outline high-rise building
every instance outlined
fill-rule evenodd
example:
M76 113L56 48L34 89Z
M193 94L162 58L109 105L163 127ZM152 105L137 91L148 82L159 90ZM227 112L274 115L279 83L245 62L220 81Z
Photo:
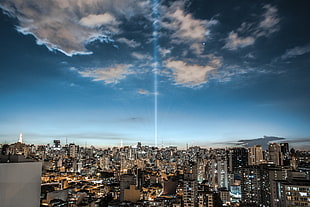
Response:
M284 168L284 167L277 166L274 164L262 164L260 165L259 166L259 179L260 191L261 193L260 198L261 199L256 202L261 206L266 206L275 207L277 206L276 191L276 180L283 180L287 177L284 176L287 174Z
M140 198L141 194L139 189L137 189L135 185L131 185L130 184L129 189L124 189L124 199L125 201L136 202L139 200L140 200Z
M196 207L197 203L198 191L197 172L197 165L194 163L189 162L188 165L185 166L184 173L184 177L183 184L184 188L183 189L183 193L184 207Z
M290 165L290 157L289 144L287 143L280 143L281 151L283 158L283 165L288 166Z
M222 188L228 188L228 179L227 164L227 160L225 159L213 159L209 161L208 169L207 178L209 182L210 187L211 187L215 189Z
M228 168L230 173L238 173L240 168L242 167L246 167L248 164L248 153L246 148L239 147L237 148L238 147L229 149L228 154L229 160L228 164Z
M184 188L183 193L184 207L195 207L197 203L197 199L198 187L198 182L195 180L184 180Z
M78 153L79 147L80 146L73 144L75 143L71 143L70 145L69 143L69 156L72 158L76 158Z
M124 174L120 176L120 201L124 201L125 197L124 196L125 189L129 189L130 187L130 185L135 185L135 180L136 180L134 175L132 174Z
M199 182L201 182L206 179L206 168L208 160L206 159L200 159L202 158L198 159L197 166L197 178Z
M230 192L226 189L220 189L219 191L219 195L222 202L226 205L230 205L231 200L230 197Z
M214 199L213 192L207 191L199 191L198 194L198 207L214 207Z
M53 141L54 143L54 148L60 148L61 147L60 142L60 140L55 140Z
M20 133L18 142L21 143L23 143L23 140L22 133Z
M261 199L261 197L260 176L258 166L252 165L251 166L245 167L241 169L241 191L242 193L241 198L242 202L249 204L258 204Z
M262 146L260 145L254 145L253 147L249 147L248 150L248 165L258 165L262 163L263 163L264 159L263 161L263 155Z
M104 156L100 157L99 164L101 169L107 171L108 171L110 167L111 162L110 158L111 159L109 155Z
M293 181L279 181L278 184L278 192L277 192L280 197L280 205L278 206L285 207L306 206L310 206L310 180L306 180L300 181L295 180Z
M254 165L243 168L242 167L241 187L242 197L242 201L248 204L254 204L258 206L264 206L275 207L279 206L279 200L277 196L277 180L284 180L287 178L288 172L290 169L289 167L281 166L277 166L274 164L261 164L257 166Z
M269 159L270 161L276 165L279 166L279 165L283 165L283 157L281 152L281 148L280 144L276 143L271 143L268 145Z

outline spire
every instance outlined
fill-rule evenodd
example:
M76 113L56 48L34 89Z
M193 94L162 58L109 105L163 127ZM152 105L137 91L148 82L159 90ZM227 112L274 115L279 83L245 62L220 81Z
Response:
M18 142L22 143L23 139L22 141L23 137L22 139L22 134L21 132L19 138Z

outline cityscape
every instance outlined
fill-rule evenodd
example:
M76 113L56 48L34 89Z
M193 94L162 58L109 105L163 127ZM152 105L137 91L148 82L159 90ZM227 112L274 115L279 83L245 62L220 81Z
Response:
M146 207L201 207L240 206L264 206L277 207L310 206L310 151L302 151L290 148L288 143L269 143L265 151L263 145L256 145L252 147L204 148L197 146L191 146L181 150L175 146L159 147L144 145L140 142L133 146L122 146L100 149L93 146L82 146L72 143L62 144L60 140L55 140L51 143L44 145L23 144L22 133L17 143L9 144L1 144L0 166L1 202L3 206L40 206L46 206L57 207L61 206L76 207L80 206L97 207L119 207L123 206ZM23 179L21 183L16 177Z
M0 0L0 207L223 207L285 207L310 206L310 26L310 0L300 0L129 0Z

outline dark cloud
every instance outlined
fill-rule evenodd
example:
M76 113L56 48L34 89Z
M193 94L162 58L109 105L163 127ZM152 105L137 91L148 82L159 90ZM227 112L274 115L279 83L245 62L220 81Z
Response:
M282 59L286 59L293 58L297 56L300 56L306 54L310 52L310 44L303 46L298 46L287 50L281 57Z
M249 139L242 140L238 140L239 144L240 145L248 147L253 147L255 145L261 145L264 151L265 150L268 148L268 143L273 141L286 140L283 138L271 136L264 136L263 138Z

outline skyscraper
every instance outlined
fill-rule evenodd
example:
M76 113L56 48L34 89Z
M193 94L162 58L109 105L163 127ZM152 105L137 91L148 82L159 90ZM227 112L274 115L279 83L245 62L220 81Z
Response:
M184 187L183 191L184 193L183 197L184 201L184 207L194 207L197 205L198 191L197 172L197 165L194 163L190 163L185 167L184 172Z
M263 155L262 146L260 145L254 145L253 147L249 147L248 150L248 165L258 165L262 163L263 161Z
M246 167L248 164L248 153L246 148L236 147L237 148L233 148L229 149L228 153L229 157L228 167L230 173L234 173L238 172L241 167Z
M269 160L273 163L278 166L279 165L283 165L283 159L281 151L281 147L280 144L276 143L270 143L268 146L269 156Z
M125 189L129 189L130 185L135 185L135 176L132 174L123 174L122 176L121 174L120 181L120 201L124 201L125 197L124 196Z
M249 204L258 204L261 199L261 195L260 178L259 170L258 166L253 165L251 166L250 166L242 168L241 172L241 186L242 198L242 202Z

